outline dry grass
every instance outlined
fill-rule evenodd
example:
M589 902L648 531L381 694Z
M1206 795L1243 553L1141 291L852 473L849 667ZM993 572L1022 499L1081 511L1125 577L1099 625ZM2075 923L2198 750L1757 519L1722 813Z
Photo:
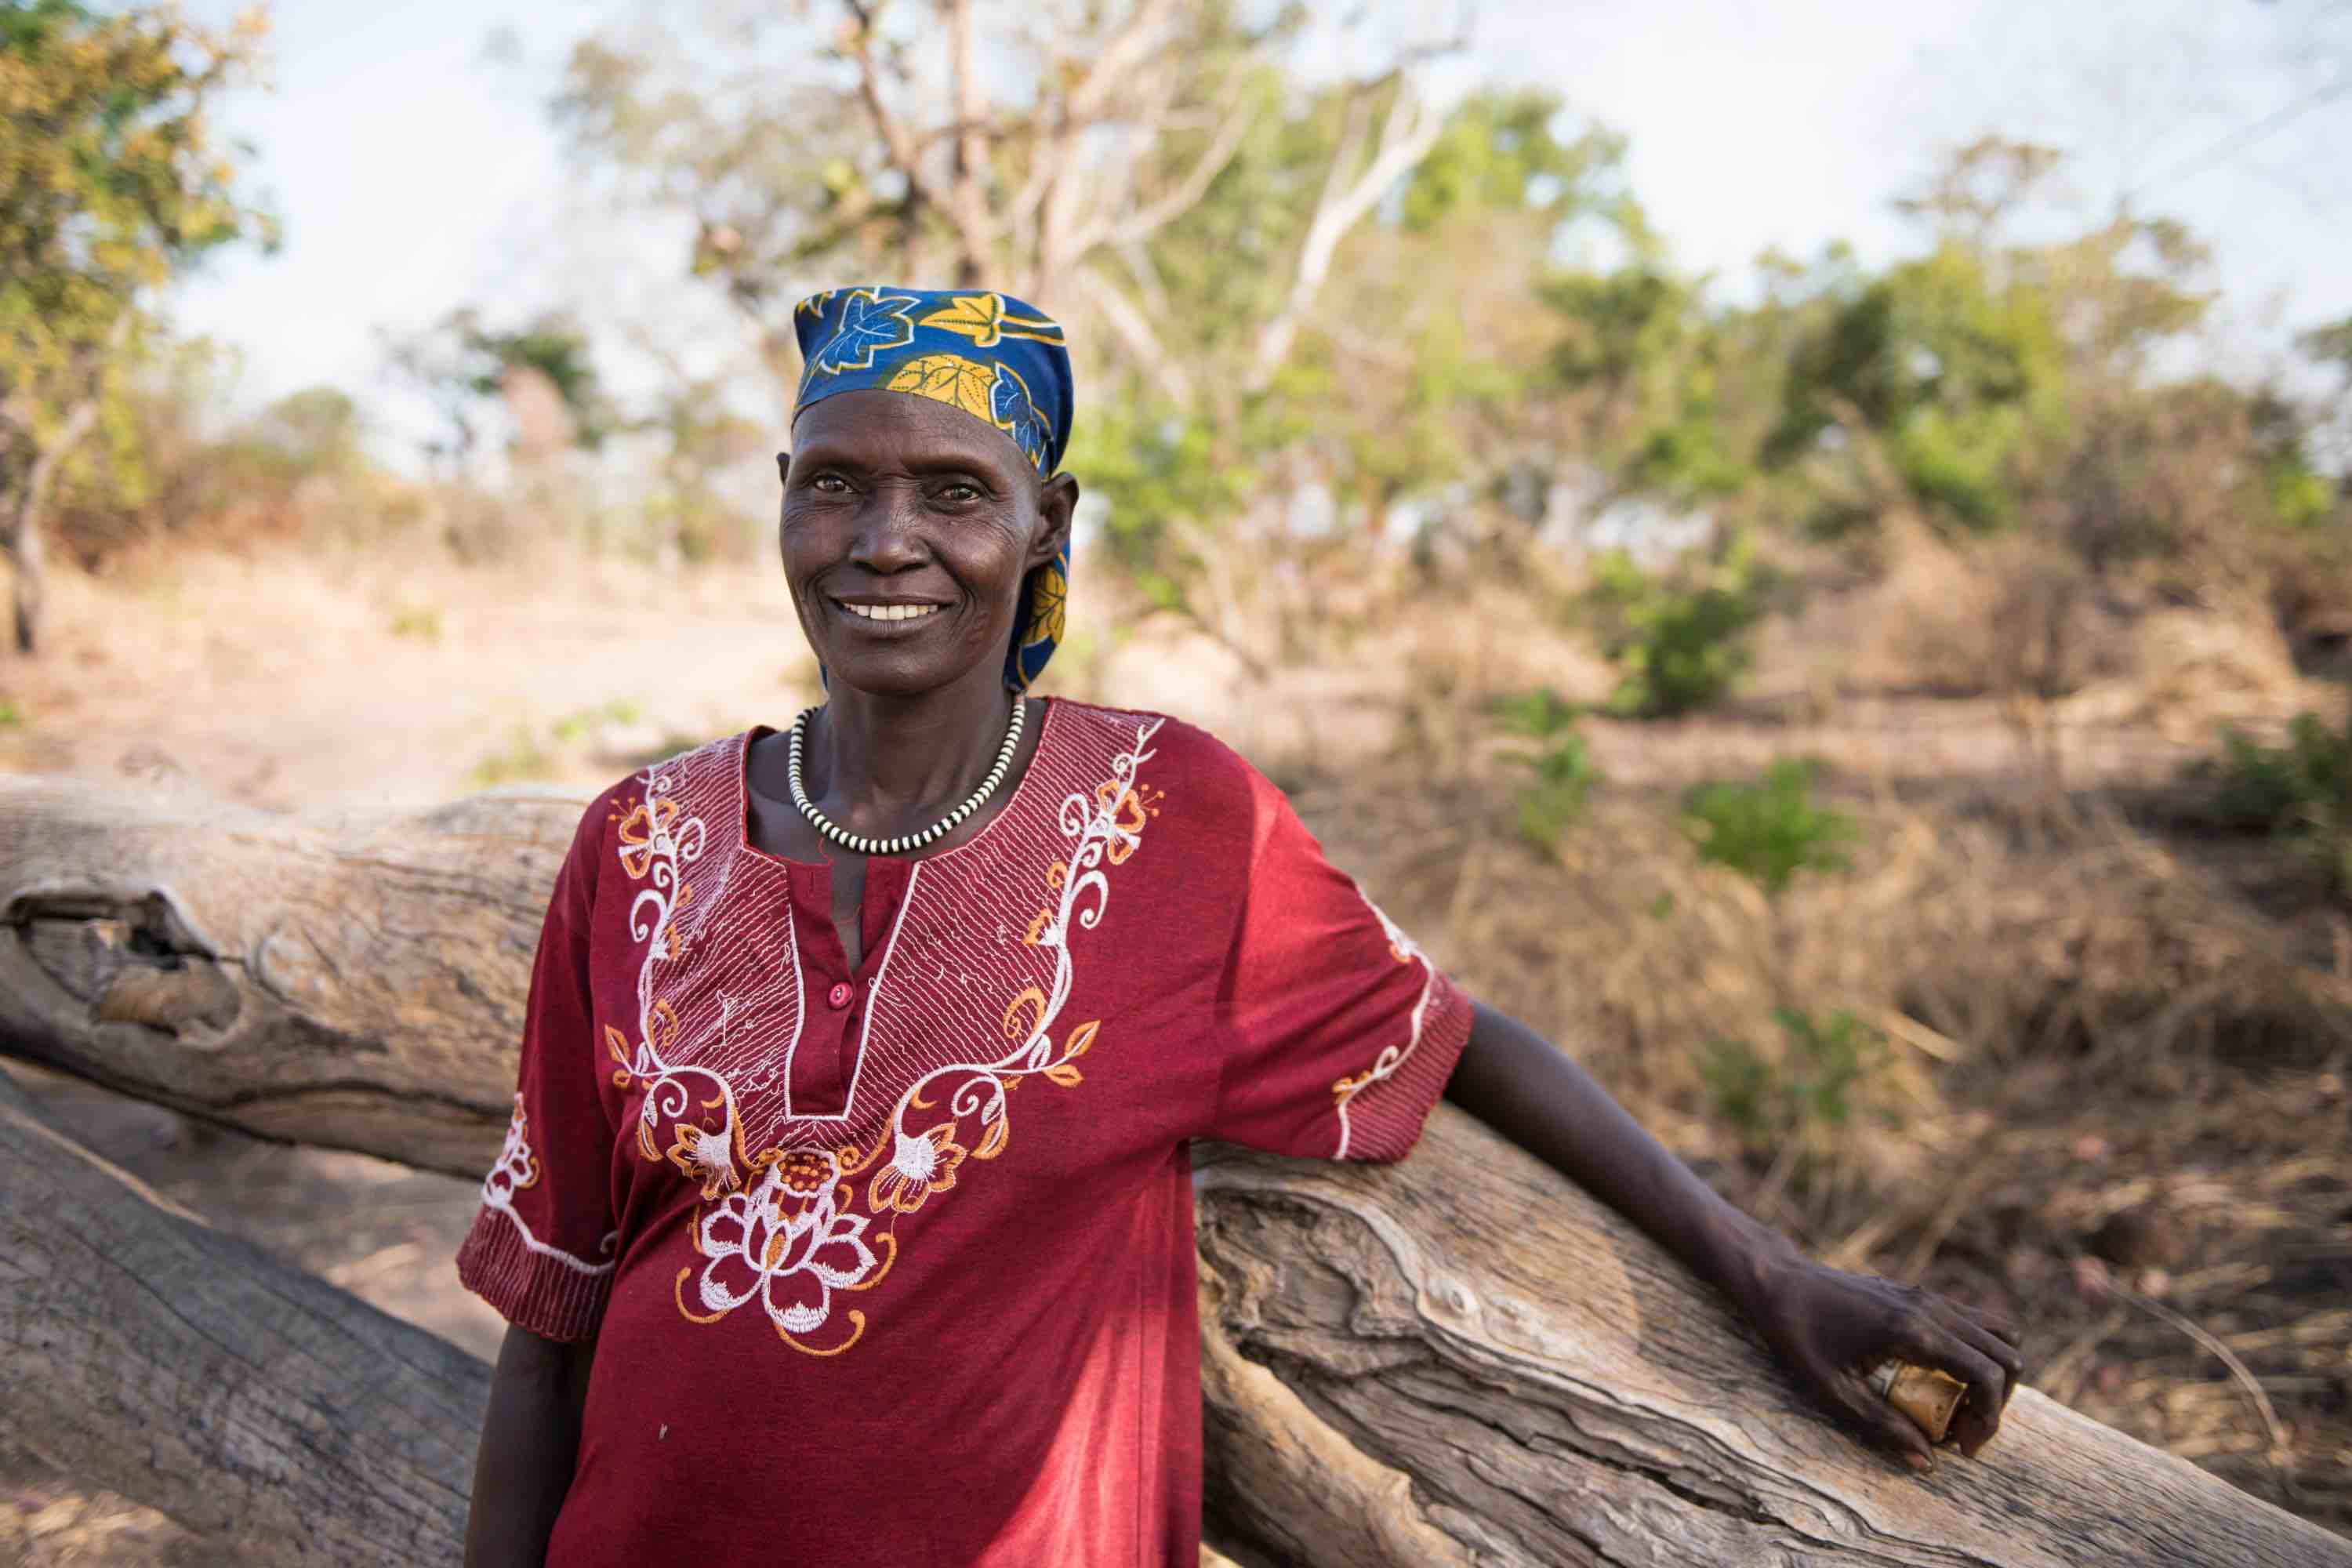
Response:
M1439 792L1414 786L1418 763L1382 779L1300 780L1302 805L1338 855L1477 994L1559 1039L1722 1188L1842 1265L1911 1279L2011 1311L2030 1326L2038 1385L2091 1414L2341 1531L2352 1525L2352 917L2321 904L2260 913L2225 874L2094 804L2059 814L1981 793L1937 802L1856 797L1868 834L1851 872L1803 878L1777 908L1736 874L1700 863L1675 825L1672 797L1633 791L1604 798L1555 851L1538 850L1487 826L1510 820L1506 795L1471 773ZM1780 1005L1852 1014L1878 1028L1888 1047L1845 1123L1774 1158L1745 1152L1708 1096L1698 1066L1706 1041L1745 1038L1770 1056ZM2234 1372L2183 1323L2216 1338L2244 1363Z

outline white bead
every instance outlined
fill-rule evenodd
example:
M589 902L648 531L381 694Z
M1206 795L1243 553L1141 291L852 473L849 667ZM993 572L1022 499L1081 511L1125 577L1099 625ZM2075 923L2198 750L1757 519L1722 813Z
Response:
M981 786L951 812L923 832L881 840L848 834L829 820L806 795L802 777L803 738L819 709L808 709L797 717L789 733L788 781L794 803L824 837L856 853L893 855L924 847L940 837L982 805L1003 781L1016 752L1025 715L1025 702L1015 697L1005 738L1000 747L994 765Z

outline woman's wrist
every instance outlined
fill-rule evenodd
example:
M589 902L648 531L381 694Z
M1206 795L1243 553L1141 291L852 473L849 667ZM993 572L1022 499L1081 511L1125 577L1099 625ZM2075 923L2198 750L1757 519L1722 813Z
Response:
M1786 1275L1805 1263L1804 1255L1785 1235L1718 1198L1705 1231L1706 1252L1697 1270L1748 1317L1754 1319Z

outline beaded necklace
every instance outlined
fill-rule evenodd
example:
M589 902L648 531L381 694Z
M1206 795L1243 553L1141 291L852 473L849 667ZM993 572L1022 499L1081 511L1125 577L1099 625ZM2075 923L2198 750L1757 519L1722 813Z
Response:
M790 733L788 778L793 804L824 837L843 847L860 854L893 856L927 847L969 817L989 799L1006 776L1017 750L1024 727L1025 702L1016 695L1008 727L991 772L969 797L928 829L883 840L850 834L830 821L810 799L803 787L802 768L804 736L818 709L811 708L798 716Z

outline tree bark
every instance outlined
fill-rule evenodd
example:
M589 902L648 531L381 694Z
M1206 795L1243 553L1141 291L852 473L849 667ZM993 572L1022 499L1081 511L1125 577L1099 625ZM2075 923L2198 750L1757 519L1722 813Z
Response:
M0 1074L0 1356L8 1369L0 1430L68 1474L149 1505L228 1549L222 1560L246 1563L421 1564L456 1563L460 1550L476 1437L488 1394L488 1367L466 1352L182 1212L40 1121L15 1085Z
M14 637L19 653L27 657L37 653L47 581L43 525L48 495L63 460L96 424L97 405L94 398L76 405L53 437L40 445L16 503L6 534L7 553L13 567Z
M1750 1335L1672 1261L1579 1192L1448 1107L1411 1159L1391 1168L1292 1163L1213 1148L1199 1157L1209 1536L1241 1564L2046 1564L2352 1565L2352 1545L2024 1390L1986 1455L1917 1479L1875 1458L1801 1405ZM495 1155L506 1112L524 982L544 898L579 808L545 796L480 797L412 816L310 824L205 805L162 805L37 782L0 784L0 1047L247 1129L474 1173ZM237 1543L241 1560L364 1563L453 1559L486 1374L478 1362L159 1205L12 1106L0 1107L0 1338L13 1382L0 1426L74 1472Z
M509 1112L529 967L555 872L582 810L579 801L528 793L476 796L432 812L303 823L213 802L112 794L82 783L0 782L0 1049L261 1136L352 1149L457 1175L478 1176L495 1158Z

